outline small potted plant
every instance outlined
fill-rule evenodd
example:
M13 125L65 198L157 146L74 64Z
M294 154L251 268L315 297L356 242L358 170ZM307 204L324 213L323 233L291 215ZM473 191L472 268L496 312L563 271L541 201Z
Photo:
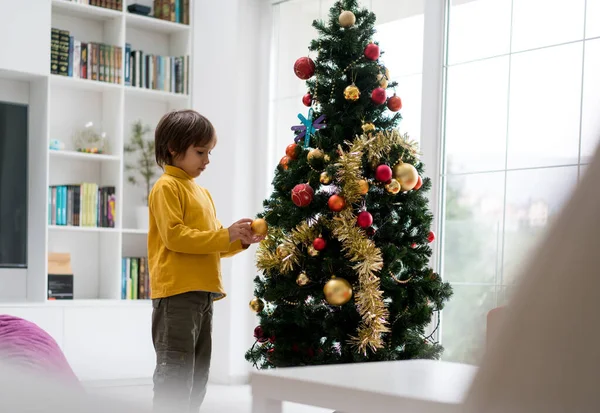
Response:
M134 163L126 163L125 168L129 173L128 180L131 184L142 186L144 190L143 205L136 208L136 213L137 225L139 229L148 229L149 222L148 199L154 180L158 173L157 167L155 161L155 145L154 140L147 140L143 137L152 130L149 126L144 126L141 121L137 121L132 126L132 133L129 144L125 145L124 152L131 154L137 154L137 158Z

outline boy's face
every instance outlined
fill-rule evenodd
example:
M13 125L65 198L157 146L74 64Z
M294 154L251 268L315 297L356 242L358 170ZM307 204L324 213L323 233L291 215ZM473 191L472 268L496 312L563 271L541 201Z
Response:
M175 157L173 161L174 165L184 171L189 175L194 178L198 177L206 168L210 162L209 158L210 152L215 146L216 140L212 139L209 143L204 146L197 146L193 145L188 148L184 154Z

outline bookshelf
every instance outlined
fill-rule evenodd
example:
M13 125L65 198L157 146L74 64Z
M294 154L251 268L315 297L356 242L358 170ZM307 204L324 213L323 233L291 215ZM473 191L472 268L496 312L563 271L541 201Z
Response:
M97 306L102 304L145 305L141 302L121 299L122 258L146 256L147 230L137 224L137 210L144 205L142 189L129 183L126 165L134 159L123 150L130 137L133 123L139 120L153 129L146 139L153 139L153 130L162 115L169 110L191 107L191 94L143 88L126 84L124 75L109 82L52 74L50 66L51 28L63 29L80 42L105 44L121 49L120 64L125 72L126 45L147 55L170 56L189 56L187 91L192 91L192 59L193 11L189 11L191 24L187 25L129 13L126 6L133 3L152 5L152 1L123 1L124 10L114 10L68 0L53 0L42 3L50 7L50 13L34 13L46 34L45 39L39 34L37 44L44 42L44 55L31 58L27 68L6 67L0 59L0 82L27 86L30 123L29 176L28 262L26 295L23 299L32 304ZM114 227L57 225L49 218L53 211L50 186L78 185L84 182L94 183L100 187L114 187L115 203ZM70 253L74 280L74 301L68 302L47 300L48 253ZM91 122L98 132L105 132L109 150L100 154L79 152L74 143L73 134ZM59 140L65 145L63 150L49 149L51 140ZM7 58L7 65L15 63ZM31 50L42 50L34 45ZM40 62L47 62L42 69Z

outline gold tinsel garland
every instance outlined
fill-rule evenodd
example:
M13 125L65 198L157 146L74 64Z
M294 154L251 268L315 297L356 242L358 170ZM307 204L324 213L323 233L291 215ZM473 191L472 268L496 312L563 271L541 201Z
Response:
M383 260L381 252L356 224L356 218L352 210L352 204L358 202L361 198L359 182L362 178L361 174L363 151L368 151L376 139L364 137L357 138L351 145L348 152L344 153L340 146L341 154L338 165L338 177L342 183L342 193L347 205L332 222L332 232L341 243L347 258L354 264L353 268L358 275L359 285L355 295L355 302L362 319L355 336L349 341L359 349L365 355L368 348L374 351L384 347L382 335L389 331L387 318L389 313L383 300L383 293L380 289L380 280L377 274L383 267Z
M299 264L300 250L301 245L312 243L313 239L319 235L316 227L311 225L307 222L303 222L294 229L289 234L285 234L281 231L269 234L269 237L260 243L257 250L257 267L261 270L265 271L277 268L281 274L289 273L293 268Z

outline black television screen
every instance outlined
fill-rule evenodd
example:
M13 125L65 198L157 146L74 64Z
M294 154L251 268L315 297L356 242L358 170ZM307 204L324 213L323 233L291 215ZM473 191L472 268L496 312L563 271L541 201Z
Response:
M28 169L28 108L24 105L0 102L0 268L23 268L27 266L27 222L28 208L27 203L28 181L27 173Z

